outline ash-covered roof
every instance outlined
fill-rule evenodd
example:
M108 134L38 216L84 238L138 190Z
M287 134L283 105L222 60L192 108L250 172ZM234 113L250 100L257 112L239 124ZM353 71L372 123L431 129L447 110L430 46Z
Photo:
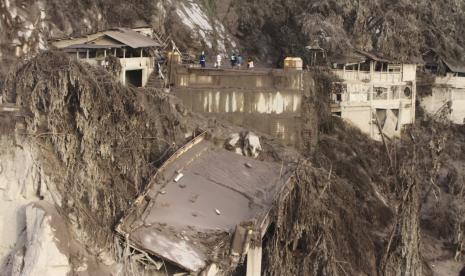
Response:
M160 44L149 37L145 35L128 28L117 28L99 32L85 36L74 38L66 38L51 40L52 44L57 48L78 49L84 49L85 45L90 45L86 48L93 49L110 47L115 48L126 46L136 49L139 48L160 47ZM96 45L95 41L96 41L101 39L105 37L111 38L107 42L108 45Z
M331 62L333 63L342 64L353 64L362 63L368 60L371 60L381 62L390 63L394 63L394 61L383 57L379 54L377 54L361 50L353 50L351 52L335 56L331 58Z
M149 185L144 195L138 198L133 208L117 228L118 232L129 237L130 241L143 250L162 258L188 271L200 272L213 261L220 263L222 258L228 257L232 238L236 226L251 223L257 230L265 232L266 220L276 198L285 186L289 176L281 164L259 161L236 154L217 147L202 137L198 137L166 162Z
M117 44L107 45L89 44L72 44L74 45L67 46L63 49L103 49L116 48L120 48L126 46L123 44Z
M447 60L443 58L442 59L443 61L452 72L461 73L465 73L465 64L462 64L456 61L451 60Z
M130 29L124 28L119 28L115 30L105 31L104 34L109 37L123 44L127 45L132 48L160 47L160 44L148 37Z
M436 57L434 61L430 60L427 61L427 63L437 63L441 61L448 67L450 71L458 73L465 73L465 63L454 59L448 58L442 53L438 50L436 49L430 49L424 53L423 56L424 58L431 54Z

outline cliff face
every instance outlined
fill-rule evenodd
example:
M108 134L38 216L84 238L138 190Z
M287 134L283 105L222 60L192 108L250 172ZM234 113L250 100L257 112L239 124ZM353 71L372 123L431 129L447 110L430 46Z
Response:
M259 0L252 1L242 0L237 1L225 0L216 1L200 0L170 0L110 1L106 0L92 1L59 1L55 0L25 1L0 0L0 28L7 31L0 33L0 58L6 62L17 56L27 55L47 47L47 39L71 35L76 36L112 27L121 26L151 25L162 35L170 36L178 47L194 56L203 50L212 54L239 51L255 56L265 63L276 64L286 55L304 55L304 47L315 42L327 49L330 55L338 55L353 47L369 51L374 50L396 60L409 61L418 61L424 51L433 47L453 59L462 59L464 39L462 35L465 21L465 5L462 1L448 0L441 2L432 0L420 1L354 1L346 0L342 1L328 0L321 1ZM2 66L4 74L6 66Z
M231 2L226 0L220 1L230 5L225 22L230 22L229 26L232 33L241 38L241 42L248 49L269 61L276 62L281 54L301 55L303 51L303 45L308 45L316 41L323 47L329 50L329 55L343 53L349 46L369 51L374 50L394 59L414 61L421 57L421 53L426 49L432 47L442 51L455 58L462 57L464 40L463 36L465 5L462 1L449 0L441 2L434 1L339 1L331 0L317 1L263 0L249 1L243 0Z

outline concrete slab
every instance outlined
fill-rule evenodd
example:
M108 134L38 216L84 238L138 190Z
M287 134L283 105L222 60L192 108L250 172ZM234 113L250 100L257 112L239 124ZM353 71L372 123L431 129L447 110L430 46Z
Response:
M147 188L146 193L137 200L134 206L118 227L118 231L140 248L167 260L188 271L201 272L211 263L223 264L229 262L230 247L236 226L242 223L250 223L260 233L275 199L283 188L289 175L280 164L264 162L241 156L217 147L202 137L198 137L167 161ZM173 181L182 173L183 177Z

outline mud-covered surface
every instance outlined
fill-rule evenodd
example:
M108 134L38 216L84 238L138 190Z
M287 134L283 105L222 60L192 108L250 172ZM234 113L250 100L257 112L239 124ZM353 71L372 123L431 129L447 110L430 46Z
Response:
M174 156L160 169L144 195L138 200L137 204L119 226L118 230L141 248L160 256L190 271L200 271L212 262L218 264L222 270L233 270L234 266L229 258L230 246L237 225L250 225L251 229L260 232L267 215L287 180L290 168L279 163L257 161L217 147L199 136L194 144L184 152Z

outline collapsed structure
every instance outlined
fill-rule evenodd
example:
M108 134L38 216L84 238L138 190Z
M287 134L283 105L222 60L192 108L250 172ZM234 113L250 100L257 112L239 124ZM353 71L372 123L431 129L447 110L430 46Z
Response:
M217 147L200 135L187 144L166 161L153 178L143 194L138 198L116 230L134 246L161 258L189 273L204 273L201 275L216 275L220 272L231 272L247 257L247 276L261 276L261 244L270 222L269 214L276 199L281 196L290 178L287 168L281 164L259 161L236 154Z
M416 65L398 63L365 51L356 51L350 56L332 60L332 72L342 80L337 84L333 92L331 109L332 113L352 123L375 140L381 140L381 133L388 137L399 136L403 126L414 123L415 117L416 81Z
M465 66L456 61L452 60L446 58L435 50L432 49L423 54L424 64L424 69L425 73L432 75L433 79L428 84L431 88L431 93L422 98L421 105L425 111L431 114L436 114L446 107L450 108L450 113L449 118L453 123L462 124L465 122Z
M120 81L124 84L129 84L138 87L144 87L148 82L151 75L155 70L156 66L156 50L162 45L151 38L153 30L147 27L143 27L134 29L122 28L112 29L91 34L84 37L62 39L56 40L51 42L52 46L67 52L70 56L93 65L97 65L106 67L110 66L109 61L110 56L118 58L120 67L118 71Z

